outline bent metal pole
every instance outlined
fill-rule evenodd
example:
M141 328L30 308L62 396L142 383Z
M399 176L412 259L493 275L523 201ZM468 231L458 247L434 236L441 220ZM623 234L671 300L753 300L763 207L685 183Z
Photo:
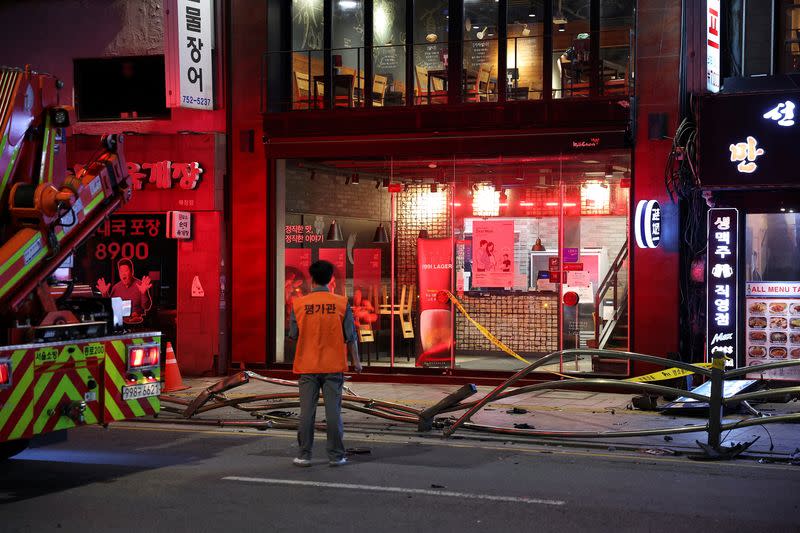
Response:
M603 355L614 354L614 357L646 362L665 367L676 367L709 377L711 376L711 371L705 368L699 367L680 361L676 361L654 356L629 352L620 352L597 349L568 349L554 352L543 357L513 375L494 389L488 394L469 408L463 415L450 426L443 430L443 437L450 437L458 427L469 421L471 417L491 401L500 396L503 391L523 378L535 369L555 360L559 360L564 356L585 354L586 355ZM614 386L625 383L617 380L607 380ZM526 392L533 390L533 385L530 389L526 387ZM586 380L578 380L585 384ZM685 392L674 389L678 393ZM708 397L702 397L706 402Z

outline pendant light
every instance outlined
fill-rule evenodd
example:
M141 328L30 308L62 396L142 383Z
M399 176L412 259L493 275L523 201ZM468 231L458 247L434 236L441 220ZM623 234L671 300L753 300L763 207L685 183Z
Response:
M545 248L541 241L539 229L540 219L537 219L537 237L535 242L531 249L533 251L540 252L545 251Z
M379 223L376 228L372 242L372 243L377 244L385 244L389 243L389 239L386 231L382 223L382 207L383 205L382 200L379 200L380 211L379 218ZM390 164L390 176L388 181L391 182L392 176L392 172L391 161ZM379 191L379 198L380 196L380 189Z
M341 227L337 224L335 219L333 219L330 225L327 233L326 240L330 242L339 242L343 241L343 236L342 232Z

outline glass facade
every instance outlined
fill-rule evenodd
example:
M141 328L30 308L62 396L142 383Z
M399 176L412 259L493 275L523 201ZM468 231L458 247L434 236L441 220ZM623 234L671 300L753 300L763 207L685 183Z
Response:
M321 160L280 160L277 164L277 302L279 322L274 363L291 363L294 346L285 336L290 302L310 289L307 270L310 263L321 258L333 262L336 274L332 290L348 297L354 310L363 362L371 367L430 367L472 371L514 371L536 358L560 348L597 347L627 349L628 221L630 152L607 151L581 156L399 159ZM627 361L585 356L565 358L547 370L622 375L628 372ZM475 324L480 324L520 358L511 355L487 338Z
M324 0L294 0L291 5L291 27L281 26L282 17L271 18L270 35L281 35L281 45L266 54L268 109L273 111L353 107L495 102L506 100L539 100L544 97L565 98L631 94L634 0L623 0L613 3L601 2L599 10L592 15L590 0L507 0L502 14L498 0L462 0L460 12L451 13L449 0L332 0L327 18ZM545 55L552 55L552 72L545 76ZM460 56L461 69L452 68L449 56ZM450 39L452 28L458 28L457 40ZM291 93L283 81L291 77ZM552 13L552 21L545 21L545 13ZM333 95L325 88L331 84Z

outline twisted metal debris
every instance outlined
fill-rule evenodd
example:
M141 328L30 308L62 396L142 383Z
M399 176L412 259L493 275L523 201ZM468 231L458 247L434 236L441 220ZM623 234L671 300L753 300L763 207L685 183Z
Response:
M751 417L725 424L713 416L713 408L741 403L748 407L745 401L800 393L800 387L786 387L740 394L724 399L719 384L724 379L740 377L755 371L753 367L725 371L694 366L690 364L642 354L604 350L559 350L543 357L513 375L479 400L466 401L478 391L473 384L464 385L434 405L423 410L397 403L359 396L345 385L341 407L394 422L416 425L419 431L428 431L435 427L443 428L443 437L449 437L460 428L515 436L545 438L600 438L649 436L701 432L708 432L710 446L719 450L719 431L771 423L800 422L800 413L767 417L750 408ZM497 426L475 423L470 420L492 401L544 390L599 387L692 398L709 404L709 423L702 424L629 431L566 431ZM171 395L161 395L162 410L179 416L158 419L166 423L282 429L296 429L299 421L291 414L280 410L300 407L298 382L267 377L248 370L223 379L202 391L193 401ZM603 378L573 378L545 382L513 388L515 384L540 367L565 357L577 357L581 355L605 355L684 369L717 381L709 396L662 385ZM252 380L293 388L293 392L252 395L230 398L225 393ZM194 417L219 409L228 407L251 414L252 420L203 419ZM800 365L800 361L781 361L760 365L758 371ZM464 411L455 421L435 421L436 415ZM324 423L319 423L316 428L324 429Z

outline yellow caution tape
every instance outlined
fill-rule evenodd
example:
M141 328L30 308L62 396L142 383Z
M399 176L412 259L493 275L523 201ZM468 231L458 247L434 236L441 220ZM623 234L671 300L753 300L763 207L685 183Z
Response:
M462 313L466 319L470 322L495 346L505 353L528 365L532 364L519 355L495 336L483 326L471 317L458 299L450 291L445 291L448 297L458 311ZM543 369L537 369L537 371L547 372L568 379L574 379L574 377Z
M674 367L649 374L631 378L624 380L630 382L647 382L658 381L676 378L693 374L696 372ZM692 365L692 366L704 368L711 368L712 363L700 363Z
M462 313L467 320L471 323L495 346L505 353L530 366L530 362L520 356L469 315L461 302L450 291L444 291L457 310ZM695 372L675 367L653 373L626 379L623 381L634 382L650 382L670 379L687 376L695 373ZM536 370L549 373L568 379L576 379L576 377L542 369L543 370ZM711 368L713 363L699 363L691 366L703 368Z

